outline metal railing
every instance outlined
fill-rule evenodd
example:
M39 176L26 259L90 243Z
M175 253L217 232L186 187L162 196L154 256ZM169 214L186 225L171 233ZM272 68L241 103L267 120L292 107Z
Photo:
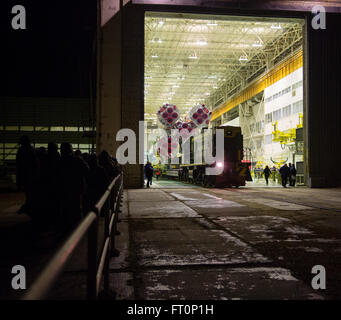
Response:
M36 300L43 299L48 293L57 280L59 276L63 271L71 257L82 240L87 235L88 242L87 249L87 299L96 299L99 294L101 281L103 276L103 290L104 294L109 294L109 264L111 256L116 256L120 253L115 247L115 235L120 234L117 230L117 223L120 221L118 217L123 189L123 175L119 174L111 183L108 188L93 209L84 218L51 259L32 285L28 292L23 296L22 300ZM105 219L104 227L105 231L105 240L98 259L98 224L101 216Z

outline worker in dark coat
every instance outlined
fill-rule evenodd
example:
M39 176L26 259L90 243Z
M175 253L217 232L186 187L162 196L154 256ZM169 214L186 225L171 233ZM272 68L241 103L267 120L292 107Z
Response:
M146 164L144 170L147 181L147 188L149 188L152 183L153 172L154 170L150 162L146 162L148 163Z
M91 154L88 158L89 167L90 169L89 173L88 186L88 192L90 204L92 208L98 202L103 195L107 189L109 185L109 178L106 173L103 167L99 165L96 154Z
M296 178L296 172L297 172L294 164L293 163L290 169L290 186L294 186L293 187L295 186Z
M105 150L103 150L99 155L98 161L100 166L102 166L104 169L110 181L111 181L119 174L119 170L117 166L116 166L109 153Z
M268 166L267 165L263 171L266 182L266 185L268 185L268 180L271 173L271 172Z
M61 217L61 183L60 179L61 161L61 157L58 151L58 145L53 142L48 143L47 160L47 168L48 170L46 176L47 180L48 200L48 207L49 219L51 223L55 225Z
M86 186L89 168L82 158L74 156L71 144L67 143L61 143L61 166L60 170L61 188L62 223L64 228L68 228L72 227L81 220L84 210L85 212L84 204L84 200L86 193Z
M37 182L39 178L39 162L36 151L31 145L28 136L22 136L19 143L20 145L16 157L16 182L19 189L24 191L26 197L25 204L20 208L18 212L19 214L24 213L28 214L31 218L34 216L36 199L36 190Z
M287 181L290 173L290 169L287 164L284 164L280 169L279 171L281 175L282 182L282 186L286 188Z

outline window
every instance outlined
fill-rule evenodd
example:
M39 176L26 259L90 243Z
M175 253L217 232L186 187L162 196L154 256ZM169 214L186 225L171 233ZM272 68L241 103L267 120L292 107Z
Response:
M271 96L267 98L266 97L265 102L271 102L273 98L273 96Z
M275 121L281 119L282 115L281 114L281 109L279 109L273 112L273 121Z
M283 117L287 117L291 115L291 105L289 105L282 108L282 115Z
M65 127L65 131L70 132L77 132L78 131L78 127Z
M64 127L50 127L50 131L64 131Z
M293 114L300 113L298 112L303 112L303 100L302 100L295 102L293 105Z
M272 122L272 113L267 113L269 114L265 114L265 123L269 123Z
M272 134L267 134L269 135L265 135L265 138L264 143L267 144L271 144L272 142Z

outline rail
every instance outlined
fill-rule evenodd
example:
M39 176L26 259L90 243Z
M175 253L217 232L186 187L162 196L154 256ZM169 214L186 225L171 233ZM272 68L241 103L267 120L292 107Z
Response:
M104 294L109 294L109 261L112 256L116 256L120 253L115 247L115 235L118 235L117 224L120 221L118 217L123 189L123 177L120 173L111 183L101 198L94 207L84 218L68 238L64 242L59 249L49 261L46 266L34 282L28 292L23 296L22 300L39 300L44 298L60 276L82 239L87 236L88 240L87 253L87 299L96 299L99 294L101 281L103 276L103 290ZM100 217L104 217L105 240L98 259L98 225Z

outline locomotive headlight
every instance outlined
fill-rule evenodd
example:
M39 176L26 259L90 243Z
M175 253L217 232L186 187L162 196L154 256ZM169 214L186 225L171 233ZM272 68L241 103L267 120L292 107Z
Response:
M224 167L223 166L223 162L217 162L216 166L220 168Z

